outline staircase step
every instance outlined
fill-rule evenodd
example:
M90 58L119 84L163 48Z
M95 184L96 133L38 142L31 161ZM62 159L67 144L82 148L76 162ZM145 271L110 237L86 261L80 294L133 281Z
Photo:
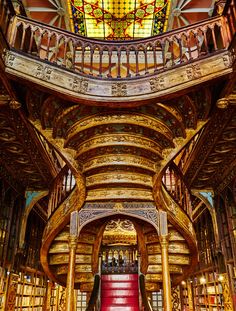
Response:
M102 288L103 290L118 289L127 289L132 290L132 289L137 287L136 281L118 282L119 281L115 282L108 281L110 282L104 282L103 280L102 284Z
M102 305L127 305L132 305L133 306L138 305L138 297L102 297Z
M109 305L111 306L103 306L101 307L101 311L139 311L139 306L125 306L121 305L123 306Z
M107 275L102 275L102 281L124 281L122 282L137 281L138 279L138 275L136 274L109 274Z
M130 290L122 289L116 289L102 290L101 295L102 293L102 297L131 297L138 296L138 288Z

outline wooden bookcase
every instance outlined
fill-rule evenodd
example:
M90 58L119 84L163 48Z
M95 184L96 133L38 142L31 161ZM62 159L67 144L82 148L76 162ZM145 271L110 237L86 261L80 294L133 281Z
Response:
M196 275L190 280L187 281L192 283L191 285L195 310L204 311L224 311L224 306L222 290L222 285L220 280L220 276L214 271L208 271L210 272L205 272L201 274ZM187 285L185 282L182 286L182 306L187 310L189 306L189 296L188 298L189 293L187 289Z
M22 310L26 311L30 310L37 311L43 311L43 306L45 301L46 289L46 280L44 275L41 272L25 270L19 273L19 279L17 287L16 301L15 310Z

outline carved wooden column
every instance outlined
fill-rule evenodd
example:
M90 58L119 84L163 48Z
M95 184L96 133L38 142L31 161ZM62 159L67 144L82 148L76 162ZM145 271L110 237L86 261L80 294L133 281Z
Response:
M192 284L188 279L187 281L187 291L188 297L189 311L194 311L193 296Z
M159 211L159 239L161 247L162 268L163 289L163 291L164 311L171 311L172 309L171 287L169 268L168 251L169 239L168 232L167 217L167 213L163 211Z
M52 282L48 280L47 283L46 296L44 306L44 310L46 311L50 311L50 302L52 294L52 290L53 284Z
M71 213L70 225L69 246L69 261L67 278L66 293L66 310L69 311L74 311L75 307L74 296L74 289L75 269L76 253L76 249L78 237L78 212L76 211Z

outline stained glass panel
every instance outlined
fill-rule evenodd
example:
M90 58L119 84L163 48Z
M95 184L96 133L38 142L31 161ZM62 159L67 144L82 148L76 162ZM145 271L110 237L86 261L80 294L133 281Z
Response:
M129 40L131 39L148 37L165 31L166 23L168 16L170 0L69 0L68 3L71 14L71 18L75 33L94 38L110 40Z

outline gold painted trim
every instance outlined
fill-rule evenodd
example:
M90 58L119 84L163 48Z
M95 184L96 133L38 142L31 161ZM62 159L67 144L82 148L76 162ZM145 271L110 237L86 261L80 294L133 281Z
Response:
M152 177L151 177L147 175L130 172L118 171L110 173L102 173L90 176L86 178L86 187L105 184L118 183L119 183L140 184L146 186L152 187Z
M99 136L94 137L86 141L79 145L78 149L77 156L78 157L82 154L91 150L99 147L110 146L130 146L144 149L156 154L161 158L162 158L161 153L162 155L161 147L155 142L150 139L144 137L131 134L124 134L120 133L122 134L107 134Z
M98 114L84 118L78 121L68 130L67 135L67 143L74 138L79 132L92 128L96 126L108 124L129 124L141 126L159 132L164 135L167 139L172 140L173 138L173 134L171 130L163 123L161 121L149 116L142 114L130 114L121 112L116 114Z
M83 165L83 173L84 173L92 169L99 168L110 165L122 166L137 167L148 170L152 173L155 173L155 164L154 162L139 156L133 155L120 154L118 155L111 155L99 156L88 161Z
M102 189L88 190L86 201L108 200L113 199L118 199L123 200L127 199L140 200L153 201L153 199L152 192L147 190L140 189L118 188L109 188L104 190Z

